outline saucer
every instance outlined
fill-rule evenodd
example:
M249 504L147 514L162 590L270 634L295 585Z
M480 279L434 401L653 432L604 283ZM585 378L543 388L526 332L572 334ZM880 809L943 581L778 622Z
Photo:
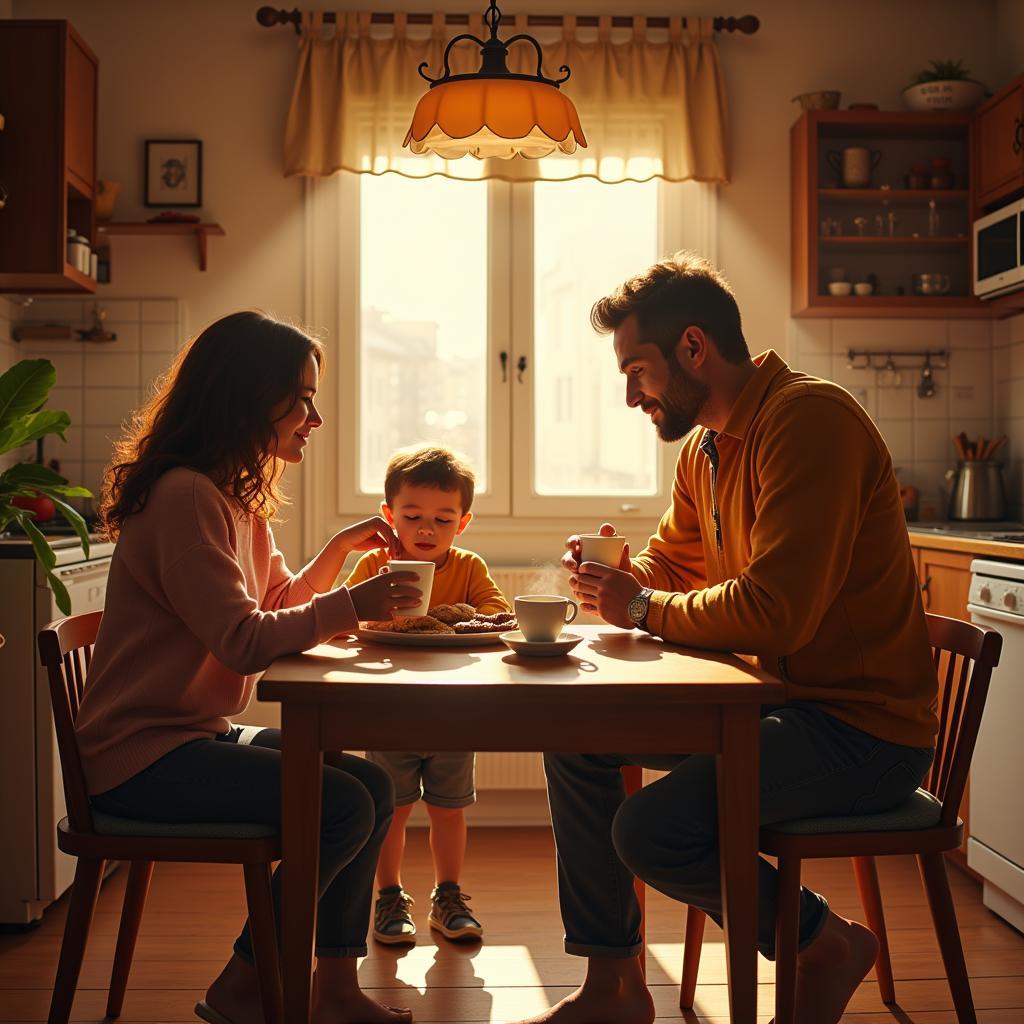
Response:
M526 656L554 656L566 654L582 641L582 637L578 635L569 633L562 633L556 640L548 642L541 641L537 642L528 641L520 630L516 630L499 634L499 639L515 653Z

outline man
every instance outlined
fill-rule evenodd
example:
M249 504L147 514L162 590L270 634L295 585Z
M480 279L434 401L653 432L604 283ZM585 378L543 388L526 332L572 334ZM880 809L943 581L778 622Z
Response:
M763 710L761 729L761 821L879 811L903 802L918 785L930 763L937 724L934 712L937 685L898 489L886 444L856 401L840 387L793 371L771 350L751 360L734 296L713 266L691 254L681 252L655 265L594 305L591 319L598 332L614 332L614 353L626 381L626 402L649 415L661 439L681 445L671 506L644 551L615 568L578 563L578 536L569 539L563 561L581 605L615 626L640 629L678 644L748 654L787 684L787 704ZM640 918L631 876L721 921L714 758L706 756L553 755L544 758L558 857L559 893L568 953L589 957L584 985L535 1021L556 1024L649 1024L654 1006L639 968ZM876 959L877 942L869 930L832 913L821 895L801 890L797 1007L799 1024L833 1024ZM763 859L759 866L758 943L766 958L774 955L776 871ZM619 769L626 762L667 769L668 774L625 801Z

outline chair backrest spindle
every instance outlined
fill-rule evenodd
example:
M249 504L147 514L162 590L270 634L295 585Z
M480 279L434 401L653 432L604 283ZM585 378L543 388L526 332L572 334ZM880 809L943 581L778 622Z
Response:
M85 778L75 734L75 724L84 693L93 648L102 618L102 612L89 612L64 618L49 624L39 632L38 642L41 661L47 672L69 819L76 832L92 832L92 819Z
M938 731L935 756L925 784L927 789L943 803L941 824L955 825L967 778L993 669L998 665L1003 639L998 632L956 619L927 614L927 623L937 676L942 680Z

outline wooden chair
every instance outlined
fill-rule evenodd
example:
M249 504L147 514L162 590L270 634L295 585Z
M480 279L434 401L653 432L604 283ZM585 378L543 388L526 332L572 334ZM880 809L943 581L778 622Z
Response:
M120 1016L139 928L155 862L165 861L242 864L254 951L265 1021L280 1024L282 1015L275 922L271 890L271 863L281 858L278 830L259 824L192 824L174 825L118 818L91 811L74 728L103 612L89 612L54 621L38 633L40 658L48 673L68 816L58 824L58 848L78 858L48 1020L52 1024L65 1024L69 1020L92 919L107 860L130 862L106 1011L108 1019Z
M939 712L939 730L934 761L923 786L903 805L881 814L799 820L760 829L760 851L778 858L779 873L776 941L776 1024L791 1024L794 1012L797 962L800 863L805 859L851 857L867 923L880 943L875 971L883 1002L891 1005L896 999L875 856L916 854L959 1024L975 1024L976 1017L943 854L961 846L964 826L958 815L993 669L998 664L1003 638L998 632L955 619L929 614L926 620L936 669L942 682ZM690 906L687 912L680 1008L692 1009L706 914Z

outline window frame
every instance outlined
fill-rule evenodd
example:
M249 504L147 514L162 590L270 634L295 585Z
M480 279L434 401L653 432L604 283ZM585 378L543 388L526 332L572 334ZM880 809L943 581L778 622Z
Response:
M474 500L474 533L502 532L514 524L517 531L537 533L564 529L564 524L614 519L625 530L646 530L660 518L670 501L678 445L660 444L657 492L652 495L538 495L533 487L532 370L534 366L532 236L533 189L530 185L488 180L488 253L489 257L487 409L488 489ZM321 382L319 402L327 423L307 453L302 474L304 536L318 539L355 518L377 514L383 495L363 493L359 487L360 359L360 175L344 172L327 179L304 179L305 278L304 319L325 337L328 369ZM691 247L716 262L717 236L717 191L716 186L659 182L659 252ZM516 364L521 355L528 357L522 385L517 380ZM409 225L409 237L395 242L417 245L414 225ZM500 352L508 352L504 381Z

